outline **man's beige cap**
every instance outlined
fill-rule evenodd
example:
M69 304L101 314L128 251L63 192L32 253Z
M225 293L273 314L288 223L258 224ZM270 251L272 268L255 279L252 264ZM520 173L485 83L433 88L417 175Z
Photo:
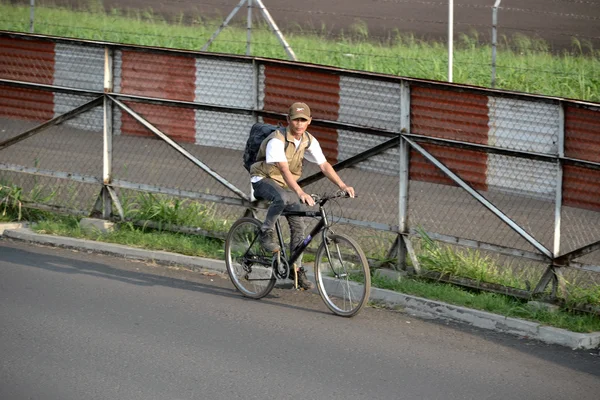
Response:
M291 105L288 112L289 118L293 120L294 119L302 118L309 119L311 118L311 112L309 107L307 104L300 102L296 102Z

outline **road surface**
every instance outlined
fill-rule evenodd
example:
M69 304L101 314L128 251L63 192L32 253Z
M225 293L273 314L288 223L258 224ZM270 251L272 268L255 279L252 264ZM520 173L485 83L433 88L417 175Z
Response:
M405 313L369 308L351 320L331 315L316 294L277 290L260 302L241 297L226 278L151 265L113 257L45 247L0 239L0 398L13 400L28 399L62 400L79 399L268 399L544 399L596 399L600 390L600 358L596 352L578 351L452 324L417 319Z

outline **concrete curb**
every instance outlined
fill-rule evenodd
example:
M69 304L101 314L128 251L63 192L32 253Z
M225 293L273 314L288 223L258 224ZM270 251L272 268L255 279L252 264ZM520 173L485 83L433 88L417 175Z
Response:
M585 334L572 332L562 329L545 326L538 323L512 318L477 310L452 305L445 303L377 288L371 288L371 301L377 302L393 308L399 306L418 316L429 318L442 318L457 321L481 328L539 340L546 343L562 345L574 349L595 349L600 347L600 332ZM171 264L182 265L197 270L207 269L222 272L227 272L224 261L182 255L168 252L139 249L121 245L72 238L38 234L25 227L6 226L9 224L0 224L0 234L8 238L52 246L82 250L141 260L152 261L161 264Z

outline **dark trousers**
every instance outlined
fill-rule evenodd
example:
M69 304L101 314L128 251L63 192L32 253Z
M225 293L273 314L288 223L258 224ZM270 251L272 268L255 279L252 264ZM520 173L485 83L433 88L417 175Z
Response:
M305 206L301 204L298 196L289 189L285 189L279 186L273 179L265 178L253 184L254 196L258 199L269 201L270 205L268 209L266 218L262 226L262 230L275 229L275 224L277 220L281 215L283 211L298 211L305 210ZM305 225L302 217L292 216L286 216L290 229L291 236L290 253L304 238Z

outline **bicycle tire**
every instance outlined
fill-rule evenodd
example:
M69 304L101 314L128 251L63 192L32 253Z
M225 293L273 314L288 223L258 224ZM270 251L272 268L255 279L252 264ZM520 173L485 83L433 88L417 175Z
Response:
M227 235L225 243L225 258L227 271L231 280L234 285L244 296L255 299L259 299L270 293L276 283L276 279L273 273L271 262L272 258L263 250L259 242L258 237L262 223L255 218L245 217L236 221L230 229Z
M371 280L368 262L361 248L355 240L343 234L329 234L326 240L322 242L317 251L314 267L315 277L319 293L328 308L337 315L345 317L351 317L359 313L369 300ZM328 256L328 248L331 260Z

